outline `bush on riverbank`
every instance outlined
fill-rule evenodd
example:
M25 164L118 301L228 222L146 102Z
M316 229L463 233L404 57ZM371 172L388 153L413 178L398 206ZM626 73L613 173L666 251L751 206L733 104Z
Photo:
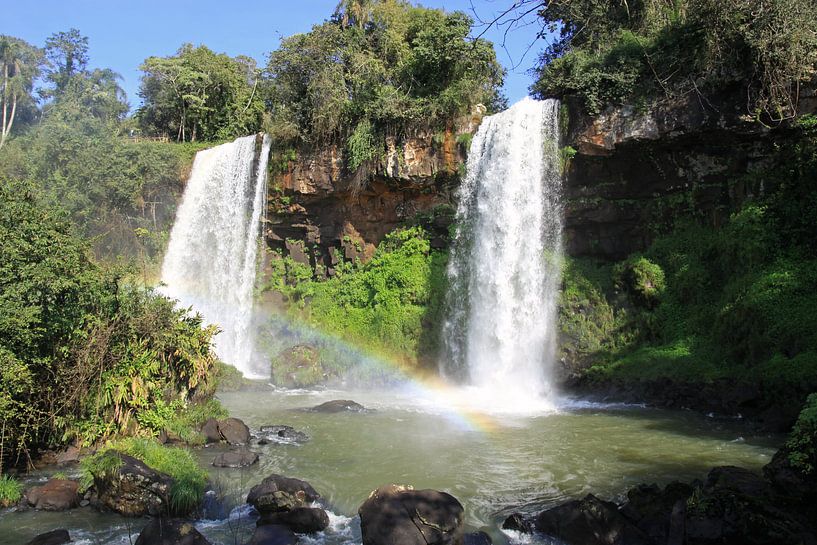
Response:
M7 475L2 475L0 478L0 507L5 508L16 504L22 498L22 484L14 478Z

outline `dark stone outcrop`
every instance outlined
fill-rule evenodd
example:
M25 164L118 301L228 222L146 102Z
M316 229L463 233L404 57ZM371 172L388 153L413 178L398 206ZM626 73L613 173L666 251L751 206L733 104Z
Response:
M371 493L369 497L359 508L363 545L454 545L459 543L463 534L463 508L457 499L446 493L433 490L414 490L410 487L391 484L381 487Z
M234 468L240 468L250 466L258 462L259 458L258 454L245 448L241 448L239 449L233 450L221 453L215 457L212 463L213 467Z
M136 540L135 545L210 545L210 542L188 521L169 519L159 517L152 520L143 529Z
M297 536L287 527L279 525L266 525L257 527L247 545L294 545L298 540Z
M98 501L101 506L126 516L142 516L147 515L158 516L167 512L169 495L173 480L170 476L152 469L139 460L128 455L117 453L123 462L118 470L102 475L94 475L94 483L97 491Z
M80 500L78 493L78 483L72 480L60 479L50 479L43 485L34 487L27 491L25 495L27 504L37 509L49 511L62 511L79 506Z
M521 513L513 513L505 519L502 525L502 529L511 530L526 533L530 533L532 530L532 525Z
M70 543L71 539L68 531L64 529L58 529L40 534L35 537L24 545L62 545L66 543Z
M202 425L201 432L204 436L207 443L215 443L220 442L222 438L218 428L218 421L214 418L210 418Z
M249 443L251 435L248 427L240 419L234 418L228 418L218 422L218 431L223 440L234 445L243 445Z
M492 545L493 542L490 536L484 532L480 531L478 532L468 533L463 536L461 543L463 545Z
M299 479L285 477L277 474L273 474L266 478L262 482L251 489L247 497L247 502L262 514L287 511L300 507L304 507L320 498L320 494L308 483Z
M314 407L310 410L314 412L325 413L354 412L363 412L367 409L361 405L351 400L331 400Z
M535 520L536 531L555 537L569 545L651 545L651 539L640 530L618 511L616 504L602 501L591 494L582 499L569 502L540 513Z
M291 443L303 443L309 441L309 435L304 432L297 430L290 426L284 425L261 426L260 431L261 438L268 442Z
M269 525L279 525L284 526L297 533L314 533L322 531L326 529L330 523L328 515L324 509L313 507L296 507L288 511L265 513L260 517L256 523L258 526Z

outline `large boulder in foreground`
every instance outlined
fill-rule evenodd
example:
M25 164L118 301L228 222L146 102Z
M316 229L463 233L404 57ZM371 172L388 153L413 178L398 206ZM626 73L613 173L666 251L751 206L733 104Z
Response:
M250 466L258 462L259 458L258 454L245 448L241 448L221 453L215 457L212 463L213 467L234 468L240 468Z
M614 503L603 501L589 493L584 499L571 501L540 513L535 520L535 530L558 539L568 545L652 545L652 540L620 513Z
M246 545L295 545L298 540L297 536L287 527L279 525L264 525L256 528L250 540Z
M410 487L391 484L379 488L371 493L369 497L359 508L363 545L454 545L461 540L463 533L463 508L457 499L446 493L433 490L414 490Z
M304 507L320 498L320 494L308 483L299 479L285 477L277 474L273 474L266 478L262 482L251 489L247 497L247 502L262 514L288 511L300 507Z
M251 435L249 429L242 420L235 418L228 418L221 420L217 420L213 418L209 418L202 426L200 430L207 443L215 443L223 441L235 445L247 445L250 441Z
M72 542L68 531L64 529L58 529L40 534L35 537L24 545L61 545Z
M143 529L136 540L135 545L211 545L209 541L188 521L166 519L164 518L155 518Z
M141 516L148 515L157 516L165 513L168 509L168 500L173 481L170 476L152 469L139 460L130 456L115 452L111 452L107 455L117 456L122 460L122 464L117 470L100 475L94 475L94 483L97 490L98 500L101 506L126 516Z
M78 483L74 481L65 479L56 479L52 478L43 485L34 487L27 491L25 495L27 503L31 506L37 509L49 511L62 511L79 506L80 499L78 493Z
M310 410L313 412L326 413L355 412L363 412L366 410L363 406L356 402L351 400L331 400L314 407Z
M316 533L325 530L329 525L330 521L327 512L321 508L311 507L296 507L288 511L266 513L262 515L256 523L257 526L272 525L279 525L284 526L297 533L306 533L304 534Z

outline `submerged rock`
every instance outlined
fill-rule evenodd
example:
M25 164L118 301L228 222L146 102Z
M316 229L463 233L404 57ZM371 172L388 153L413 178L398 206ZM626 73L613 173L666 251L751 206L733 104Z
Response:
M324 413L355 412L363 412L367 409L361 405L351 400L331 400L333 401L328 401L312 408L311 411L315 412Z
M25 495L28 504L36 509L51 511L62 511L79 506L80 500L78 493L78 483L72 480L60 479L51 479L43 485L34 487L27 491Z
M463 532L463 508L457 499L446 493L433 490L414 490L410 487L391 484L383 486L372 492L359 509L363 545L454 545L461 540Z
M106 508L126 516L141 516L148 515L157 516L166 512L170 490L173 480L170 476L152 469L138 459L119 453L115 453L122 459L122 464L118 470L101 475L94 475L94 481L97 491L99 503Z
M320 498L320 494L308 483L299 479L285 477L277 474L273 474L266 478L262 482L251 489L247 497L247 502L262 514L287 511L300 507L304 507Z
M260 434L268 441L284 443L303 443L309 441L310 437L306 433L296 430L292 427L287 425L271 425L269 426L262 426L260 429Z
M582 499L571 501L540 513L535 520L535 529L542 533L556 538L569 545L652 545L652 540L619 512L616 504L600 500L591 494Z
M294 545L298 539L296 535L287 527L279 525L265 525L256 527L256 528L250 540L247 545Z
M258 462L259 458L258 454L243 448L224 452L216 456L212 463L214 467L235 468L248 467Z
M68 531L64 529L58 529L40 534L35 537L24 545L62 545L71 542L71 539Z
M258 526L271 525L282 525L297 533L315 533L325 530L329 525L330 521L327 512L321 508L311 507L296 507L288 511L268 513L263 514L256 523Z
M136 540L135 545L211 545L209 541L195 528L191 522L187 521L167 519L161 518L155 518L146 526L143 529Z

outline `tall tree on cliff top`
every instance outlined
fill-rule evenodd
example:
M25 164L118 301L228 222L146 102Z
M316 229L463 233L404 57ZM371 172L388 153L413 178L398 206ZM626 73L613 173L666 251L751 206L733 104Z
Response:
M260 127L263 110L263 103L257 91L257 72L254 61L246 57L231 58L225 54L217 54L205 46L194 47L185 43L174 57L149 57L140 68L144 73L139 93L145 104L137 113L142 129L149 133L172 134L180 141L201 139L208 140L233 137L254 132Z
M34 102L32 96L33 82L39 75L43 57L42 51L22 40L9 36L0 36L0 68L2 72L2 81L0 81L0 103L2 103L2 125L0 135L0 149L4 145L11 131L19 109L24 105L29 105Z
M88 54L88 38L80 34L79 30L73 28L66 32L57 32L45 40L45 52L49 65L46 71L46 80L55 86L53 90L45 90L44 94L48 97L58 97L63 94L73 78L85 71L89 59Z

